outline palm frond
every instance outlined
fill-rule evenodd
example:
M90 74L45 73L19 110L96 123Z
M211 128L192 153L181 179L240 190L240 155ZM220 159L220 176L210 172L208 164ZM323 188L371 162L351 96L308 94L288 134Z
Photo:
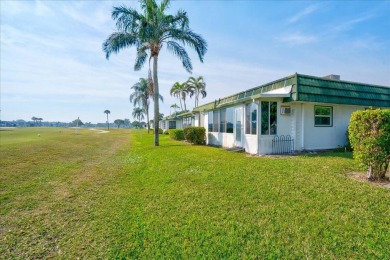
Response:
M190 73L192 72L192 65L191 60L187 53L185 49L176 42L172 41L168 41L167 44L167 49L170 51L179 58L182 62L183 67Z
M195 33L189 29L182 30L180 29L171 29L171 28L166 31L164 35L164 39L172 39L181 42L185 45L187 45L196 51L201 62L203 62L203 58L205 54L207 51L207 43L203 38L201 35Z
M116 26L119 31L126 32L130 29L130 31L134 32L136 28L137 27L138 27L137 21L141 20L141 15L134 9L130 7L121 6L119 7L114 7L114 9L112 12L112 19L117 20L116 22Z
M146 59L147 61L148 55L146 51L144 51L141 50L137 52L136 61L135 60L134 70L137 71L141 69L145 63Z
M163 0L161 3L159 8L162 13L167 9L169 8L170 4L170 0Z
M111 53L117 53L121 50L127 47L130 47L137 44L138 40L136 35L127 33L119 32L113 32L109 37L103 44L103 50L106 54L106 59L109 59Z
M178 11L174 17L173 17L171 22L178 25L179 26L181 30L187 29L189 25L189 20L187 14L187 12L183 10L178 10Z

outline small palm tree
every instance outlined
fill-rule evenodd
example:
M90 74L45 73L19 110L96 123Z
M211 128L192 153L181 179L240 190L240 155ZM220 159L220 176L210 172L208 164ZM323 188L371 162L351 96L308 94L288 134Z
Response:
M134 69L139 71L148 59L149 63L153 59L152 72L150 76L154 89L154 142L155 146L159 146L159 136L158 132L159 120L159 102L158 63L158 59L161 49L165 45L170 52L181 60L183 66L188 72L192 72L192 65L191 60L184 46L188 46L196 51L201 62L207 50L207 43L201 36L193 32L189 26L189 21L186 11L180 10L174 15L166 14L167 9L169 8L170 0L164 0L158 5L155 0L140 0L141 13L130 7L128 8L124 6L119 7L115 7L112 13L112 17L116 22L117 31L111 34L103 44L103 49L108 59L112 53L117 53L123 49L134 46L136 47L137 52Z
M133 118L138 119L139 122L144 119L145 110L144 109L139 107L135 107L133 110L132 114Z
M184 110L188 110L186 108L186 99L187 95L192 95L192 89L191 89L187 86L186 82L182 83L176 82L172 87L170 91L170 93L171 95L176 97L179 99L181 108L183 111L182 101L183 99L184 109Z
M31 118L34 122L34 125L36 125L38 118L34 116Z
M188 87L192 90L190 97L195 96L195 106L196 108L199 104L199 95L201 95L203 99L204 98L206 97L207 93L205 87L206 89L206 84L204 81L202 76L197 77L199 78L190 77L187 82Z
M138 82L131 87L132 88L134 92L130 94L130 99L129 97L130 102L132 102L134 106L140 106L144 109L146 114L147 122L148 134L150 130L149 117L149 113L150 97L153 96L153 88L151 84L149 84L148 80L144 78L140 78L139 82ZM163 103L163 97L159 94L159 101L160 99Z
M110 110L105 110L104 112L107 116L107 125L109 131L109 122L108 115L110 114Z
M172 105L171 104L170 108L174 108L175 112L176 115L176 109L179 108L180 108L176 103Z

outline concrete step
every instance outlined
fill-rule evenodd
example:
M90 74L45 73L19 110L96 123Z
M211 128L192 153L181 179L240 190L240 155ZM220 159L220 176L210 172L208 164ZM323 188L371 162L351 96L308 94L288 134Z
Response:
M232 152L245 152L245 149L241 147L232 147L230 148L225 148L225 150Z

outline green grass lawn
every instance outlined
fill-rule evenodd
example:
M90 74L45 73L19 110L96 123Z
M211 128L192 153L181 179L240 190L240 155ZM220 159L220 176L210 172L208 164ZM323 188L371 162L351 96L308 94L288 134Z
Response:
M390 255L390 190L355 181L345 175L356 170L350 153L329 153L320 155L273 158L250 157L242 153L231 153L221 149L203 146L192 146L176 141L169 140L168 136L161 135L161 147L153 147L153 136L144 131L114 130L104 134L85 129L75 135L72 129L28 128L9 131L0 131L0 258L145 258L201 258L205 259L228 258L334 258L387 259Z

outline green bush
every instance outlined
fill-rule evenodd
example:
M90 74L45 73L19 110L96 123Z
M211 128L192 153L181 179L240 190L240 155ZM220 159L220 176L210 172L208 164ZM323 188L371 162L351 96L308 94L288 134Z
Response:
M159 134L163 134L164 133L163 129L159 128L158 132Z
M163 134L165 135L169 135L169 130L165 130Z
M204 144L205 138L206 129L203 127L186 127L184 130L184 136L187 141L194 144Z
M170 129L169 132L169 134L172 139L179 140L184 140L184 133L183 129Z
M352 152L353 150L351 146L350 140L349 137L349 133L348 128L345 134L346 136L346 141L345 145L344 149L345 147L345 151L347 151Z
M368 177L370 180L377 179L382 179L384 178L390 162L390 110L381 110L377 109L373 110L357 111L352 114L348 129L350 142L353 149L353 156L361 166L368 168Z

